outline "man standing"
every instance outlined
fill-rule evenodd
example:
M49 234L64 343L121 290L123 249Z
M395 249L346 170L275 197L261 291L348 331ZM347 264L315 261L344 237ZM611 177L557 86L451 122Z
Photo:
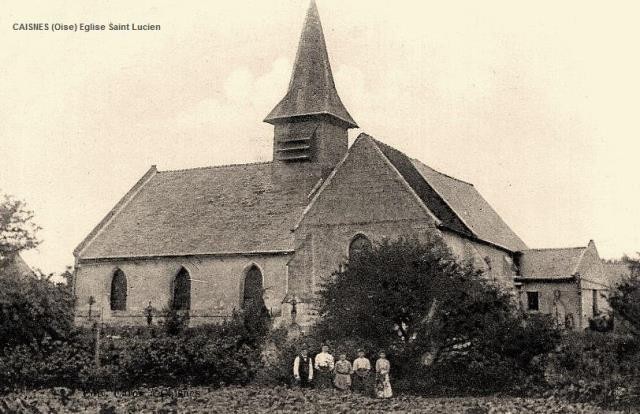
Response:
M313 380L313 366L312 359L308 356L308 352L306 348L302 348L298 356L294 359L293 372L295 382L296 386L299 386L303 388L308 388Z

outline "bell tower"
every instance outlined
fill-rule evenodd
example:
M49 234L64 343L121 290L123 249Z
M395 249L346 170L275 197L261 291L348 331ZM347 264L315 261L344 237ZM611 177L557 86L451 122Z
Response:
M300 163L314 163L323 170L332 169L346 153L348 146L348 129L358 127L344 106L336 90L317 7L314 0L312 0L307 13L303 28L288 90L285 96L264 120L274 126L273 161L291 164Z

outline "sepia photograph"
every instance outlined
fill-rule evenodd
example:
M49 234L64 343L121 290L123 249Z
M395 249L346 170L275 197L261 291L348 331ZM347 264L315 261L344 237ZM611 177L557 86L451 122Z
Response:
M349 0L46 1L3 0L0 23L0 413L471 413L640 413L640 108L639 4L632 2L417 1Z

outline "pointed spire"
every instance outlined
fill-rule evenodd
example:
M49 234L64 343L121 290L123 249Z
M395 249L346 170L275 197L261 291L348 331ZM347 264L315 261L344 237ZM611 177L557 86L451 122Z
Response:
M317 7L314 0L311 0L300 39L299 46L287 94L265 119L267 123L276 124L295 117L314 115L328 115L338 119L349 128L357 128L357 125L344 106L337 93L331 69L323 32Z

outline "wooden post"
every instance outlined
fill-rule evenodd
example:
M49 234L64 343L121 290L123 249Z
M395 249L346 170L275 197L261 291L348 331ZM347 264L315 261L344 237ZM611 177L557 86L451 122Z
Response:
M102 320L103 316L102 315L102 307L101 310L100 320L96 322L96 330L95 351L95 364L96 368L100 368L100 339Z

